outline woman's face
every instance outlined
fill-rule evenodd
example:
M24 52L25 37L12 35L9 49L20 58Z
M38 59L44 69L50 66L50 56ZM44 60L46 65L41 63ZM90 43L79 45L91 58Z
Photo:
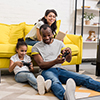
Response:
M54 23L56 19L56 15L52 12L50 12L47 16L45 16L46 21L47 20L48 25L50 25L50 26Z

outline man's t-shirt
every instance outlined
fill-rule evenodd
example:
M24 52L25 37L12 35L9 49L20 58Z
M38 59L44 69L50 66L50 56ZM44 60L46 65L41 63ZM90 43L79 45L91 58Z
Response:
M52 61L56 59L61 52L61 49L66 46L64 44L63 42L56 39L54 39L54 41L50 44L46 44L42 41L39 42L35 44L32 48L32 55L39 54L40 54L45 62ZM61 64L57 64L53 66L52 67L52 68L57 67L61 67Z

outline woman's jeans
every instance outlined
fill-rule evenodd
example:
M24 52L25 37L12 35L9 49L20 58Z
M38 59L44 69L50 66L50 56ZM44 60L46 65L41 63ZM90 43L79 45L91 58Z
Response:
M20 71L22 72L18 72L15 76L15 80L20 83L23 83L28 82L33 88L37 90L37 81L33 73L32 73L28 71Z
M29 38L28 37L25 41L27 44L32 46L36 44L36 43L40 41L36 41Z
M100 92L100 82L98 82L94 80L90 77L82 74L80 74L73 72L69 71L59 68L50 68L50 69L42 71L42 75L45 79L45 80L49 79L53 81L52 82L51 89L54 94L55 95L61 100L65 99L64 98L65 89L63 88L62 83L65 84L66 84L66 82L68 79L69 78L75 79L74 80L77 86L80 86L81 85L93 90Z

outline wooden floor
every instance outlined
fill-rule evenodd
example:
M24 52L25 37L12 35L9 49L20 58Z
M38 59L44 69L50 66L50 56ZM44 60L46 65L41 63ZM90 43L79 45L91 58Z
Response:
M7 71L2 71L1 79L0 88L0 100L57 100L59 99L55 96L53 94L50 90L50 92L45 94L46 95L39 95L37 91L33 89L30 85L22 83L18 83L14 80L14 76L13 72L12 74L8 74L10 73L6 70ZM83 74L85 74L90 76L94 79L98 81L100 81L100 77L95 76L95 70L96 66L95 65L91 65L91 63L89 62L85 62L87 63L82 63L80 66L80 72L78 73ZM80 86L81 87L76 87L76 91L75 93L76 99L90 97L100 95L100 93L98 92L96 92L92 90L90 90L84 87ZM69 66L65 66L63 67L67 70L74 71L74 73L76 69L74 68L76 68L75 65L71 65ZM65 89L65 84L63 85L64 87ZM84 100L86 99L82 99L80 100ZM88 99L91 100L93 99ZM96 100L95 98L94 100Z

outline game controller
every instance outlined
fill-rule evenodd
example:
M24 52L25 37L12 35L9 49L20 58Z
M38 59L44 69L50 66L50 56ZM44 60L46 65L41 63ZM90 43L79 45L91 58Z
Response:
M66 51L62 56L62 57L66 58L66 56L71 52Z
M23 65L28 67L30 70L30 67L29 67L31 64L31 62L27 63L29 62L26 62L22 61Z

